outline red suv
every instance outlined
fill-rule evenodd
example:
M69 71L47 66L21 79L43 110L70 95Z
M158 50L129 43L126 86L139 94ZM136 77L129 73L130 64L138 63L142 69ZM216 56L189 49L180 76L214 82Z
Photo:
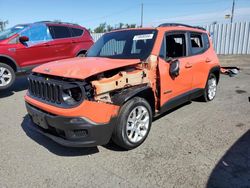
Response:
M76 24L57 22L43 21L30 24L23 24L17 25L9 29L0 32L0 90L5 89L11 86L15 80L16 74L20 72L25 72L29 70L35 66L51 61L73 57L79 56L83 56L93 43L93 39L87 29Z

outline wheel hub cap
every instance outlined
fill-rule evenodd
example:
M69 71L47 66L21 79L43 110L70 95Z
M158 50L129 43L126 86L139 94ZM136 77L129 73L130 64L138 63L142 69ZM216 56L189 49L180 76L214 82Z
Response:
M136 143L143 139L146 135L148 131L149 123L149 113L147 109L143 106L138 106L134 108L129 115L127 122L126 129L126 133L129 140L130 141L134 143Z
M214 78L210 78L208 82L208 98L211 100L215 97L216 93L217 86L216 79Z
M11 72L7 69L3 67L0 67L0 86L5 86L10 83L12 78L11 76Z

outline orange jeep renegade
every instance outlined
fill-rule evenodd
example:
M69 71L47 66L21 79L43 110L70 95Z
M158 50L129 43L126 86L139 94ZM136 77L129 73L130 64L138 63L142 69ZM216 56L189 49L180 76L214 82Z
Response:
M156 28L124 29L104 34L88 51L85 58L76 58L57 61L42 65L34 69L32 73L28 78L29 88L25 97L27 110L33 122L31 127L60 144L73 147L93 146L107 144L111 139L118 145L126 149L132 149L143 143L149 133L153 117L186 102L199 97L206 101L210 101L214 99L220 74L220 65L208 34L203 28L179 24L170 23L161 25Z

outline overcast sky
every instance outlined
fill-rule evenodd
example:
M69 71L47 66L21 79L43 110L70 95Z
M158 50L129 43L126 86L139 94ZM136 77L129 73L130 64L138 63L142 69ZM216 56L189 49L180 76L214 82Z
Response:
M156 26L161 23L166 22L179 22L187 24L200 25L210 24L215 21L220 22L229 22L229 19L224 18L226 14L231 14L232 0L154 0L125 0L121 1L117 0L38 0L0 0L0 20L9 20L9 27L19 23L27 23L45 20L59 20L67 22L72 22L80 24L88 28L94 28L100 24L98 23L106 22L114 26L116 24L120 22L140 25L140 19L141 3L144 3L144 26ZM235 11L235 21L250 21L250 0L236 0Z

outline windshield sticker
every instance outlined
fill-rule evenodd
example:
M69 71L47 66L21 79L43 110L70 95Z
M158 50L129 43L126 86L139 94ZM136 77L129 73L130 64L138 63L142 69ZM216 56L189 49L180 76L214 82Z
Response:
M154 35L155 34L144 34L140 35L135 35L133 39L133 40L137 41L135 40L145 40L152 39Z

